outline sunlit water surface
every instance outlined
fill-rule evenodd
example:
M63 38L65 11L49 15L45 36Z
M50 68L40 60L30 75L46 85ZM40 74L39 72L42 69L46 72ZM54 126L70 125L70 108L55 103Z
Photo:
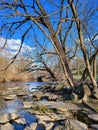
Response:
M37 91L40 86L47 84L48 84L50 83L42 82L32 82L18 83L14 83L10 82L12 83L0 83L0 117L1 119L3 114L7 114L11 113L10 114L14 112L17 112L18 114L18 116L23 117L26 119L27 123L26 125L21 125L13 122L13 124L15 128L15 130L24 130L25 127L30 125L31 123L36 121L36 119L34 115L32 115L25 110L23 110L23 101L27 98L23 97L18 97L18 96L13 100L5 100L2 95L2 93L9 89L9 90L12 89L17 88L21 88L31 91ZM37 129L38 130L45 130L39 126ZM30 94L28 97L29 100L30 96Z

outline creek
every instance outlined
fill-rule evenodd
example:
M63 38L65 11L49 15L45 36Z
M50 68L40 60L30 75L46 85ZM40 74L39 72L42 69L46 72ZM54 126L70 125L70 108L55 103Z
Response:
M13 114L13 113L17 113L18 117L18 119L23 118L26 120L26 123L22 125L23 124L17 123L15 121L16 119L9 120L8 122L13 125L15 130L24 130L27 126L31 126L29 125L36 122L38 123L38 120L34 114L30 114L28 111L28 109L23 107L24 105L23 103L27 101L27 104L29 101L33 101L32 91L35 95L36 93L36 91L40 90L41 86L45 85L48 86L48 85L50 86L56 83L39 82L11 82L9 83L0 83L0 121L2 121L2 120L3 115L8 115L7 118ZM71 118L74 119L75 119L84 123L88 125L86 126L90 127L91 124L98 124L98 121L94 121L89 119L87 115L90 114L95 113L89 110L91 109L85 108L87 107L83 104L79 104L79 102L76 106L73 101L73 103L65 101L61 101L63 102L59 102L60 103L64 105L62 105L61 105L65 111L65 108L68 109L69 112L71 112L71 116L67 118L70 120ZM62 119L58 121L56 121L58 122L54 121L54 126L51 130L54 130L54 128L57 125L61 124L63 116L62 115ZM41 125L38 124L36 130L44 130L45 128ZM22 93L21 89L26 90L26 92L30 92L27 95ZM59 108L59 105L57 99L55 103L55 101L53 102L56 109L56 104ZM47 100L46 98L41 99L41 101L43 102L44 106ZM0 126L4 125L6 123L0 123ZM78 111L77 109L76 111L77 107L81 108ZM15 98L11 99L9 99L13 97L15 96ZM36 103L40 103L38 102L35 100ZM97 107L96 104L95 102L95 107ZM62 106L65 105L66 103L66 107ZM66 110L65 115L66 115L67 111ZM64 121L66 121L65 118ZM22 96L21 93L23 94ZM49 92L48 95L49 97ZM47 103L49 103L48 101ZM95 114L97 114L96 112ZM12 97L11 96L12 94ZM26 106L27 108L27 105ZM79 105L81 106L78 106Z
M30 125L32 123L36 121L36 120L35 116L29 113L25 110L23 108L23 101L27 100L31 100L30 99L32 95L27 96L29 97L21 96L17 96L15 99L11 100L6 100L2 97L6 97L6 95L3 95L3 93L9 90L20 89L18 88L22 89L20 88L25 89L31 91L36 91L38 90L40 86L45 85L50 83L44 82L24 82L26 83L22 82L24 83L13 82L15 83L11 82L9 83L0 83L0 118L2 118L2 115L11 113L16 112L18 112L18 116L21 118L22 117L24 117L27 122L27 124L25 125L18 124L14 122L10 122L14 125L15 130L24 130L25 127ZM43 127L42 129L40 125L37 129L38 130L43 130Z

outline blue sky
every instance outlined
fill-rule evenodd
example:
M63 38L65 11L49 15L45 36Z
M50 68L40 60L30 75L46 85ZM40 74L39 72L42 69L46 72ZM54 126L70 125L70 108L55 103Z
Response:
M20 27L12 37L8 37L9 39L13 39L17 41L18 40L22 41L21 40L21 37L26 30L29 26L30 25L33 23L30 21L23 25L25 26ZM44 44L46 44L46 45L50 51L50 49L53 49L52 44L48 41L50 40L47 40L46 38L45 43L43 43L44 36L42 32L34 25L35 32L38 37L36 38L41 42L42 46ZM32 49L35 45L34 35L33 28L28 34L25 40L24 41L24 45L27 45L31 47ZM0 25L1 27L2 23L4 23L8 21L11 22L13 22L18 19L19 20L25 19L23 18L25 17L19 17L12 19L14 18L10 19L5 19L2 17L1 16L2 14L6 15L8 13L12 13L7 10L3 10L1 11L0 12ZM96 13L92 18L91 20L90 18L90 23L91 23L93 27L92 28L92 37L93 35L93 34L97 32L98 32L98 19L97 21L98 17L98 13ZM60 0L57 0L56 3L56 4L53 8L52 4L48 5L50 4L46 1L42 0L42 4L44 3L45 8L48 12L49 13L56 11L57 11L58 8L55 6L59 6L59 4ZM94 6L97 6L98 4L98 0L92 1L94 0L90 0L91 3L90 4L89 3L88 5L88 0L83 0L82 3L82 4L79 9L79 10L84 8L86 10L92 5L91 2L92 4L93 2ZM75 39L79 38L78 37L77 32L75 26L72 31L70 33L74 38ZM59 17L57 13L55 16L55 19L50 18L52 20L50 21L54 21L57 23L53 24L54 29L57 28L57 24L58 24L57 22ZM72 47L74 44L71 39L69 35L67 41L67 46ZM7 37L7 33L9 29L7 28L6 27L2 33L2 36L5 40ZM33 4L32 1L33 0L26 1L28 0L23 0L25 4L29 4L29 5ZM63 24L65 28L68 26L68 22ZM28 11L29 13L33 13L32 9L29 9ZM23 12L22 8L20 11ZM83 13L82 15L79 16L83 17ZM64 11L63 16L65 12L66 11ZM89 13L88 11L88 15L89 17ZM71 15L72 14L68 15L71 16ZM6 0L8 1L10 0ZM52 17L54 18L54 16ZM55 3L55 0L54 1ZM66 6L66 3L65 4ZM92 8L93 10L93 7ZM93 31L94 29L94 32Z

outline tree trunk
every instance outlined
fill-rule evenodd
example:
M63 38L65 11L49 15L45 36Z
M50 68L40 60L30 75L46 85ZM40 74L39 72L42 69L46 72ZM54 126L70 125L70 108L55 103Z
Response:
M94 57L93 62L93 76L95 79L96 81L96 57Z
M73 78L73 76L69 67L69 65L67 59L63 50L62 48L62 51L58 52L60 57L61 62L63 69L65 77L67 80L69 84L72 88L76 86L76 84Z
M47 26L49 30L51 36L53 40L53 43L52 43L54 47L60 58L63 69L63 70L65 77L67 80L69 84L72 88L75 86L76 86L76 84L73 78L73 76L70 69L67 58L65 54L65 52L62 46L61 46L59 41L56 35L55 34L55 33L48 19L47 24L49 26Z
M44 61L43 63L47 71L56 82L57 80L57 78L56 78L54 73L52 71L47 65Z
M52 43L54 47L60 58L64 73L65 77L69 84L72 88L77 85L75 83L75 82L73 78L73 76L69 67L69 66L66 55L65 56L65 52L62 46L61 45L59 39L58 41L58 36L56 36L56 34L51 23L49 18L45 10L42 6L39 0L36 0L37 5L41 12L43 16L44 17L45 17L43 25L46 25L48 31L49 31L51 39L52 39Z
M73 78L73 76L69 67L69 66L66 55L65 56L65 51L62 46L61 46L59 41L55 33L55 31L54 31L50 22L49 20L50 19L46 20L46 23L49 31L52 39L53 39L53 42L52 43L54 47L60 58L64 73L65 77L67 80L70 86L72 87L76 86L75 82Z
M98 50L96 50L92 56L91 56L89 60L90 64L90 66L91 66L98 53ZM88 73L87 71L87 67L86 67L82 76L81 81L84 81L87 77L87 73Z
M94 88L95 90L97 88L97 84L95 78L93 76L90 66L90 64L86 49L84 42L83 36L81 28L81 26L80 22L81 22L79 18L78 19L78 15L75 7L72 2L72 0L68 0L68 1L70 5L74 16L76 21L77 28L78 34L80 41L80 46L83 53L84 58L85 62L88 72L89 75Z

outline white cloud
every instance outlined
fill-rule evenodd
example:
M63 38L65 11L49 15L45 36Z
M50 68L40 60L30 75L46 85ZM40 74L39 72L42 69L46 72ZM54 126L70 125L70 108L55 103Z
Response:
M2 38L4 37L0 37L0 51L2 54L3 55L7 55L5 56L9 55L11 57L15 55L18 51L20 47L21 44L21 40L17 39L18 40L12 39L7 39L7 42L6 39ZM21 56L24 52L28 51L29 52L35 49L33 48L32 48L24 43L23 42L23 46L20 53ZM1 48L4 46L4 43L5 45L4 49ZM6 45L5 43L6 42Z

